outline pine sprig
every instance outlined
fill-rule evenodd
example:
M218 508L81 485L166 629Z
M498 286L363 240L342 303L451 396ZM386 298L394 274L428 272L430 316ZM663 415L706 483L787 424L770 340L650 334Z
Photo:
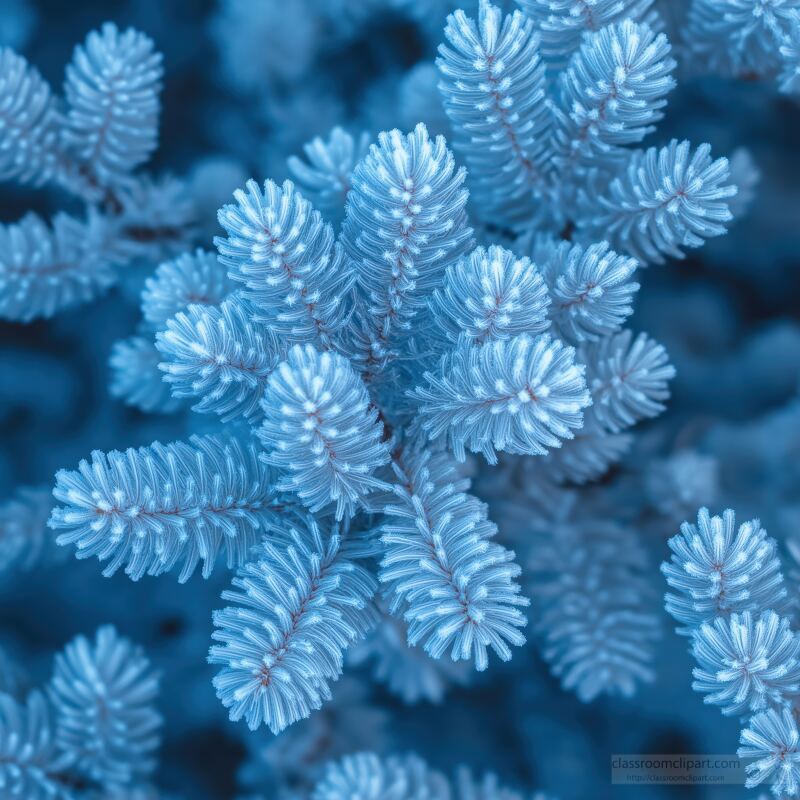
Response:
M437 659L449 651L453 660L473 660L478 671L487 668L489 647L503 660L511 659L510 646L521 646L525 640L519 629L527 623L520 609L528 604L515 580L520 570L514 562L514 553L491 541L497 529L487 517L486 507L466 491L470 482L458 477L457 469L447 454L405 450L392 464L398 482L394 486L395 499L389 501L384 510L387 520L382 529L385 554L381 563L380 580L387 586L394 614L402 611L408 625L409 645L421 644L431 656Z
M93 453L91 462L83 460L76 471L61 470L57 475L54 496L63 504L53 510L49 525L59 532L58 544L75 544L77 558L95 557L108 563L102 572L109 577L122 567L134 581L147 574L159 575L180 565L179 581L186 582L201 561L204 578L209 576L222 549L229 567L244 563L262 533L274 522L277 493L267 467L259 460L255 447L226 437L193 437L189 443L158 444L145 448Z
M250 562L244 565L222 596L230 605L214 614L216 644L210 649L209 662L223 666L213 681L218 694L234 721L244 718L252 731L264 723L276 734L316 709L331 697L329 685L341 675L344 650L367 633L378 617L371 601L377 585L373 576L348 555L348 543L335 528L324 536L315 520L300 518L263 543Z

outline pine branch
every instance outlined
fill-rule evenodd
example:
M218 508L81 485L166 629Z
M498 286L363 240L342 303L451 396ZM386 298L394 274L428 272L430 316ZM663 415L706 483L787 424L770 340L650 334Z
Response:
M534 23L540 32L542 41L542 52L551 67L562 68L571 56L580 46L586 35L593 33L626 19L653 22L653 13L649 10L655 0L516 0L526 14Z
M25 59L8 48L0 48L0 180L16 179L24 183L43 184L54 176L58 167L58 128L64 122L52 96L50 87L35 68L29 65Z
M235 288L235 284L230 280L224 267L215 254L198 249L193 253L186 253L159 265L153 276L147 278L142 295L142 314L145 320L156 328L163 329L171 318L191 305L219 305Z
M729 171L727 159L711 160L709 144L700 145L692 152L689 142L672 140L669 146L633 152L611 183L606 193L595 196L596 189L590 189L582 194L582 215L578 226L584 231L607 237L615 248L628 253L643 263L663 263L665 256L684 258L684 248L701 247L707 238L719 236L725 233L727 224L732 218L727 201L736 194L736 188L728 183Z
M555 148L560 169L564 170L582 162L596 162L601 159L622 157L621 146L638 143L655 129L653 125L663 117L662 110L666 104L665 95L675 87L675 80L670 76L677 64L669 55L671 47L664 34L655 34L647 25L628 18L619 23L604 27L586 38L570 62L569 68L560 75L558 108L564 109L557 117L555 128Z
M477 670L485 670L488 664L488 648L492 648L503 661L511 659L510 645L519 646L526 641L518 629L527 623L519 608L528 604L514 579L519 575L519 568L514 562L514 553L491 541L497 529L487 518L485 506L466 492L469 482L459 478L448 454L406 450L392 464L398 481L393 488L397 499L388 502L384 510L388 519L382 528L385 555L381 563L380 580L386 584L394 614L403 609L408 626L408 645L421 644L432 657L439 658L449 649L453 660L474 660Z
M543 642L543 656L565 689L574 691L583 702L590 702L602 694L632 697L640 683L654 680L654 643L660 636L658 618L648 610L650 592L645 554L633 531L610 523L583 523L560 525L543 535L532 553L532 577L533 597L539 608L537 631Z
M222 597L232 605L214 613L216 645L210 649L209 663L223 665L213 682L219 696L234 721L244 718L252 731L264 723L276 734L331 699L329 684L341 675L344 650L367 633L377 619L371 600L377 586L373 576L348 555L348 546L335 528L324 538L315 520L300 518L263 543L253 559L242 567L233 581L234 589L224 591Z
M465 171L457 168L442 136L431 141L423 124L405 136L396 130L382 133L354 172L341 239L346 252L358 277L359 295L357 317L351 331L354 341L349 350L352 359L370 382L396 354L397 345L408 335L413 318L426 307L427 298L438 284L446 267L469 248L473 238L465 213L467 193L463 186Z
M57 214L51 228L39 217L30 212L16 224L0 225L0 317L13 321L27 322L37 318L47 318L62 310L93 299L108 289L118 278L113 266L114 258L108 246L110 232L106 220L92 213L85 224L64 214Z
M184 406L182 399L171 396L169 384L164 381L162 373L159 369L160 355L152 339L142 336L134 336L114 343L109 362L111 373L109 391L112 396L120 399L127 404L148 413L172 414Z
M665 595L666 609L683 627L677 629L678 634L689 635L703 623L710 623L717 617L728 618L732 613L755 612L771 608L781 613L785 604L786 590L780 568L776 543L760 525L758 520L747 521L736 528L734 511L727 509L721 517L711 517L707 509L698 511L697 526L684 522L680 534L670 539L671 561L662 563L661 570L674 593Z
M163 378L170 387L174 398L198 398L192 410L202 413L216 413L226 422L241 416L249 421L258 422L263 416L262 403L269 378L285 355L284 348L272 330L265 325L251 322L252 314L250 305L233 295L218 305L191 305L166 323L166 328L156 335L156 346L162 360L158 365L164 374Z
M130 172L148 159L157 144L160 88L163 72L160 53L155 52L152 40L131 28L121 33L113 23L105 23L100 31L90 31L84 44L77 46L66 72L65 93L68 104L68 125L62 132L63 145L102 187L111 187L125 180Z
M263 193L251 179L244 190L234 192L236 203L223 206L219 213L219 220L229 238L216 237L215 241L223 264L228 267L230 277L244 285L243 296L255 306L255 320L269 324L277 335L290 337L294 341L313 341L324 347L330 347L332 335L347 321L348 297L353 279L340 248L334 245L333 231L288 180L280 187L272 181L265 181Z
M559 448L562 439L569 439L583 423L583 409L591 403L583 375L584 367L575 363L575 350L545 333L533 338L522 335L506 341L500 340L479 348L459 349L443 357L436 373L425 373L425 384L414 389L411 395L419 404L418 423L431 440L445 435L459 462L465 460L465 448L483 454L489 463L495 463L497 450L530 455L543 455L551 448Z
M586 341L595 341L618 331L632 312L633 297L639 289L639 283L630 280L637 266L636 260L615 253L605 241L585 247L563 242L549 246L541 245L534 249L533 260L541 269L552 299L550 317L555 333L573 346Z
M65 771L68 766L68 758L57 752L53 739L51 712L45 698L41 693L33 691L22 704L9 695L0 693L0 787L9 797L24 800L77 800L77 795L73 793Z
M550 301L542 276L527 258L518 259L509 251L497 246L487 248L479 247L446 269L442 289L435 290L430 303L431 315L447 339L455 344L463 337L467 342L479 345L498 340L504 340L519 334L537 334L548 328L547 317Z
M800 637L790 629L790 620L769 610L753 617L750 611L716 618L699 626L692 639L692 653L698 664L693 671L694 681L691 688L706 695L703 702L721 706L723 715L740 715L790 703L793 696L800 694Z
M107 788L121 788L150 774L156 768L154 755L159 745L159 730L162 720L154 705L158 690L158 680L142 650L118 635L111 625L99 628L93 643L81 635L77 637L55 658L54 674L48 687L56 718L55 744L71 763L71 768Z
M664 402L669 398L668 382L675 376L675 368L669 363L667 353L663 346L648 338L646 334L639 334L634 340L631 331L627 330L581 348L578 358L587 364L588 382L592 397L592 407L586 414L609 432L618 433L639 421L657 416L665 410Z
M331 130L327 140L316 137L303 146L306 162L295 155L288 159L287 164L300 189L310 200L335 226L344 219L346 201L352 186L352 178L355 167L367 154L371 138L367 132L363 132L356 138L338 126Z
M202 560L204 577L209 577L222 548L229 568L244 563L262 533L274 523L278 502L273 480L252 445L240 445L236 440L208 435L164 446L157 442L140 450L93 452L91 462L82 461L77 471L59 470L53 495L64 505L54 509L49 525L60 532L57 540L60 545L75 544L77 558L97 557L101 561L110 561L102 573L110 577L122 566L133 580L170 571L181 563L179 582L185 582Z
M448 17L445 33L447 44L440 45L437 65L442 76L440 84L445 110L453 125L457 148L465 158L478 214L484 221L506 227L529 224L545 191L545 181L550 171L548 142L551 117L545 98L545 72L539 53L539 39L530 20L518 11L504 16L499 8L481 0L476 22L459 9Z
M295 345L270 376L262 403L264 420L258 434L267 452L266 460L281 471L277 489L292 492L314 513L334 504L337 519L353 515L361 499L367 494L386 485L374 475L376 469L389 461L388 445L383 437L383 426L360 378L343 357L329 352L319 353L310 345Z

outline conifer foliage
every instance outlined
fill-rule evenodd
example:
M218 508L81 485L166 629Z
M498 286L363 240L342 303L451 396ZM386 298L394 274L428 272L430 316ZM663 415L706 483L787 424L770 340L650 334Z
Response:
M74 471L59 472L51 524L80 557L98 556L109 575L122 567L134 579L178 568L185 581L200 562L207 577L221 554L239 571L216 620L211 662L221 667L214 684L231 717L280 731L327 701L347 649L379 619L372 600L379 579L391 613L402 618L410 646L419 645L432 657L468 661L483 671L492 651L505 661L525 642L526 605L514 552L503 545L486 507L459 473L469 451L494 464L505 454L535 458L555 482L596 478L624 452L616 437L664 410L674 370L662 345L623 329L639 284L631 279L641 261L659 261L723 232L729 196L726 160L712 161L704 144L693 157L683 144L657 152L632 150L661 118L675 65L665 34L653 32L645 3L632 4L579 37L556 35L556 17L504 11L482 0L474 17L460 9L448 18L439 60L443 106L453 130L454 149L424 126L381 132L370 146L339 129L306 147L308 162L290 162L301 184L248 181L219 212L218 256L199 250L161 264L141 296L148 334L115 353L116 393L144 409L174 411L159 392L155 362L174 401L217 416L232 432L93 457ZM106 28L91 36L68 75L68 98L87 87L69 119L68 149L91 164L90 179L104 190L116 186L151 150L159 62L143 37ZM651 668L620 638L608 687L586 683L590 667L565 640L555 668L586 701L613 684L626 696ZM106 142L92 133L85 107L116 81L129 85L137 122ZM594 610L608 629L629 601L611 596ZM603 190L592 195L608 217L601 238L592 227L601 211L587 210L588 191L603 174ZM118 72L94 80L92 71L118 51ZM572 244L556 239L567 222L578 234ZM515 233L493 243L487 224ZM642 639L652 639L649 618L641 618ZM148 383L130 380L140 362ZM664 185L679 199L664 202Z
M682 73L769 80L786 95L800 88L800 0L687 0L683 27L655 0L300 0L287 4L220 0L211 28L223 45L222 70L250 99L271 131L267 147L247 139L249 174L224 162L200 165L185 179L143 173L158 144L165 60L148 34L107 21L75 47L60 96L23 54L0 47L0 177L36 192L55 187L66 211L25 213L0 225L0 318L14 325L42 321L117 287L130 328L115 344L95 330L87 362L107 364L117 415L135 420L136 438L92 442L55 475L54 489L24 488L0 505L0 579L63 568L74 593L83 574L59 555L98 560L108 581L178 600L150 656L132 640L153 621L143 613L135 631L103 623L92 637L70 632L44 687L20 683L0 650L0 796L26 800L167 800L151 783L161 738L160 685L186 684L196 705L186 724L197 732L231 719L250 752L242 783L282 800L522 800L492 774L449 776L412 753L390 755L377 734L373 752L355 752L348 734L382 727L360 684L363 662L403 703L439 702L454 685L480 693L492 667L504 678L503 705L529 717L535 681L517 687L520 670L547 671L581 703L626 701L659 676L660 626L650 553L665 525L717 484L717 462L686 448L652 467L644 462L667 438L652 421L668 410L677 365L689 364L708 327L693 318L679 354L651 318L631 320L641 285L720 236L745 209L756 177L706 142L654 136ZM668 541L665 606L694 658L693 688L724 714L740 718L749 787L770 783L777 798L800 797L800 647L793 576L781 566L779 545L758 523L702 509ZM385 20L413 42L427 60L373 85L359 71L380 69ZM342 43L358 53L358 66L335 72ZM671 489L695 470L698 490L673 498ZM48 327L71 345L68 313ZM350 85L338 100L324 97L339 78ZM220 91L210 114L223 114L231 94ZM234 120L217 139L244 135ZM265 770L281 791L257 785ZM720 334L720 352L736 338Z

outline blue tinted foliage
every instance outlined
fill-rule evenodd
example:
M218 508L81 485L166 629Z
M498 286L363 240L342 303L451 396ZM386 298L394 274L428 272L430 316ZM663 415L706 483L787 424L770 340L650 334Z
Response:
M150 447L92 454L92 462L82 460L77 471L59 471L54 495L63 505L54 508L49 525L59 532L59 545L76 544L78 558L94 557L109 562L103 573L109 576L122 567L135 581L145 574L157 575L181 565L180 580L185 582L202 560L204 577L212 572L219 552L224 549L229 567L243 562L258 539L258 532L271 523L276 495L266 466L260 461L253 445L210 435L164 446L156 442Z
M78 637L56 656L48 693L56 713L55 743L70 759L72 768L105 787L123 786L151 772L155 766L154 752L159 746L158 730L162 719L153 705L158 692L158 681L142 651L118 635L113 626L106 626L98 630L93 644L83 636Z
M601 337L617 331L632 312L633 297L639 288L639 283L629 280L637 266L636 260L615 253L605 241L585 248L562 241L559 245L535 247L534 256L540 265L553 299L550 314L553 325L559 336L571 344L578 344L583 341L595 341Z
M106 188L124 179L134 168L147 160L157 144L159 100L163 70L161 65L162 57L149 37L133 29L120 32L114 24L106 23L101 30L89 33L84 44L76 47L71 61L66 68L65 93L68 107L67 123L62 135L63 146L89 174L85 178Z
M310 800L348 800L352 798L407 798L411 799L434 798L446 800L521 800L522 795L500 785L496 775L488 773L479 779L474 779L467 769L461 767L452 781L443 773L430 767L418 756L411 754L381 758L372 752L360 752L330 764L323 778L315 785Z
M780 87L783 92L791 93L800 91L800 9L794 11L791 20L791 26L788 33L784 36L780 49L780 53L783 61Z
M170 386L162 380L162 374L159 368L161 357L155 343L151 338L143 336L135 336L115 342L109 359L110 377L109 392L127 404L145 412L172 413L182 406L181 398L170 395Z
M556 128L556 155L566 166L591 159L598 153L610 157L623 154L614 151L619 146L638 143L656 128L652 125L663 117L661 110L666 104L664 97L676 85L670 74L677 64L669 55L670 46L664 34L655 34L649 26L627 19L620 23L606 26L587 37L560 77L560 108L566 112L559 116Z
M774 611L766 611L756 619L746 610L742 615L733 614L727 619L718 616L713 623L704 623L697 631L692 642L693 654L699 665L693 672L695 691L708 694L704 702L722 706L723 714L739 714L760 710L770 705L777 705L800 692L800 638L789 629L790 619L779 617Z
M166 322L166 329L157 333L155 345L161 360L158 366L164 373L164 379L174 398L198 398L192 410L202 413L217 413L225 421L241 416L253 420L262 416L261 404L270 374L275 370L283 355L281 345L273 329L261 323L252 322L252 306L238 299L224 301L218 305L191 305Z
M278 488L292 492L314 512L334 503L337 520L353 514L357 501L372 490L385 485L374 476L376 469L389 461L388 447L383 438L383 426L359 376L341 355L317 352L311 345L295 345L270 378L262 402L264 421L257 433L265 449L264 459L281 470Z
M353 797L445 797L450 792L447 778L431 769L416 755L394 756L382 759L374 753L362 752L349 756L328 766L324 777L313 789L312 800L342 800Z
M58 112L49 87L36 69L27 63L23 57L7 48L0 50L0 68L4 77L0 99L2 106L3 134L1 173L4 180L16 179L22 182L43 183L55 173L58 132L58 126L64 123Z
M682 632L690 632L717 617L727 617L734 613L782 604L786 593L775 541L769 538L757 519L736 526L734 511L728 510L721 516L710 516L705 507L698 512L697 525L683 523L680 534L668 540L672 553L671 561L662 564L662 570L670 587L678 593L666 595L666 610L685 627Z
M697 527L684 522L680 535L669 541L673 552L672 563L661 566L670 586L683 592L685 596L666 594L666 609L685 626L677 632L690 635L690 650L696 662L692 689L705 695L704 702L720 706L723 714L739 716L743 723L738 754L745 762L749 789L769 781L774 795L779 798L796 796L799 787L798 732L792 710L800 689L800 634L796 631L793 610L788 605L775 543L754 519L736 529L733 510L727 509L721 517L710 517L705 507L699 511Z
M781 64L781 58L787 57L780 49L780 45L792 36L791 26L800 6L797 0L773 0L767 3L754 3L747 0L692 0L688 18L691 54L706 67L727 75L745 78L750 76L773 77Z
M563 444L560 449L551 451L547 460L547 475L557 482L583 484L599 479L608 472L609 468L620 460L630 449L633 439L629 434L609 433L595 422L587 420L583 427L574 437Z
M706 238L723 235L732 216L726 202L736 194L736 188L727 182L729 174L727 158L712 160L708 145L702 145L692 152L689 142L672 140L667 147L635 151L610 183L607 196L595 198L590 190L582 197L585 208L584 225L590 230L602 232L615 244L643 262L661 263L665 257L680 258L684 256L683 248L696 248L702 246Z
M51 714L46 701L41 693L33 692L24 703L17 702L14 698L6 694L0 694L0 751L3 755L0 770L0 786L9 797L30 800L53 797L65 800L71 796L66 787L59 785L59 757L55 751Z
M0 788L8 798L75 800L102 796L123 797L131 784L152 771L160 741L158 734L162 719L156 708L158 680L143 652L109 625L98 630L94 644L80 635L55 656L53 674L45 692L34 690L22 701L0 692Z
M543 334L535 338L521 335L507 341L499 340L477 348L458 349L443 358L436 373L425 373L425 385L414 390L414 398L419 402L420 424L432 440L445 435L458 460L464 461L466 449L483 454L489 463L496 463L498 450L521 454L541 455L572 437L572 430L583 425L583 410L590 402L582 367L575 364L575 349Z
M408 626L401 618L392 615L387 609L374 630L365 640L350 651L347 661L352 665L369 664L375 680L386 685L387 689L407 704L415 704L423 702L441 703L450 688L466 684L471 665L464 662L455 662L448 658L432 659L420 645L412 646L407 645Z
M527 258L517 259L512 252L497 246L492 246L487 250L479 246L468 256L448 267L444 277L442 289L434 292L431 311L436 323L451 342L457 342L462 335L469 341L478 345L526 333L539 333L548 327L547 315L550 299L541 275Z
M536 631L542 639L542 654L566 690L574 691L586 703L601 693L631 697L640 683L654 680L654 643L659 637L659 624L652 605L647 572L647 559L632 530L614 524L582 524L571 526L560 526L540 534L531 563L533 598L540 610Z
M36 567L60 560L63 553L55 544L47 527L47 522L53 507L53 501L50 487L21 487L0 506L0 575L12 580L17 574L27 572Z
M173 260L162 263L146 281L141 300L143 318L153 327L162 328L171 318L191 305L215 305L220 303L236 288L236 284L228 278L227 271L214 254L199 249L193 253L185 253Z
M312 202L332 223L339 222L344 217L345 205L351 186L352 173L356 165L366 156L369 147L370 139L368 132L363 132L356 138L341 128L337 127L330 132L327 142L318 136L304 146L305 160L293 155L287 160L287 165L301 189Z
M769 781L775 797L796 797L800 789L800 734L791 712L785 708L780 710L772 709L768 711L755 714L741 735L741 745L738 751L740 757L753 760L747 765L747 788L753 788Z
M520 7L534 21L541 32L542 49L547 59L556 62L568 58L580 45L585 34L594 32L626 19L647 19L646 13L653 4L653 0L517 0Z
M544 145L551 118L546 104L544 67L538 51L538 37L531 21L518 11L504 18L500 8L481 2L477 22L458 9L448 20L445 35L448 44L442 44L437 64L443 79L440 86L445 102L445 109L454 127L456 146L463 152L468 168L478 211L482 219L500 225L519 224L533 213L536 201L542 202L541 192L548 169L548 150Z
M119 270L144 253L157 259L191 243L191 212L180 206L173 182L158 187L132 171L148 160L157 145L163 58L150 38L132 28L122 31L110 21L98 31L91 31L82 45L77 45L66 71L63 100L55 96L38 71L21 56L5 48L0 51L0 120L0 176L39 185L53 182L87 205L85 222L60 212L50 225L35 214L19 215L17 224L3 225L0 237L0 314L7 319L24 321L49 316L70 306L92 300L119 279Z
M425 306L425 299L440 282L445 268L467 249L472 240L465 209L468 193L463 187L466 170L456 168L454 159L441 135L432 142L424 125L419 125L405 137L397 129L382 135L353 173L342 236L344 247L358 281L358 299L353 327L355 335L352 357L368 379L381 370L389 359L396 356L397 340L407 337L413 317Z
M0 226L0 314L5 319L24 322L41 317L49 317L65 308L94 299L117 280L104 245L109 231L102 219L92 215L85 224L65 214L57 214L51 226L35 214L31 213L24 216L18 223Z
M265 182L263 193L254 181L249 181L246 188L235 192L236 205L226 205L219 211L219 221L228 233L228 239L218 237L216 241L223 264L228 267L231 278L244 284L243 296L254 304L256 319L269 323L275 332L298 341L312 340L328 347L331 335L341 326L345 312L345 297L352 283L352 274L347 270L338 247L334 248L333 230L287 180L281 187L271 181Z
M739 742L739 783L780 800L800 796L800 379L799 264L800 0L209 0L199 3L8 0L0 4L0 620L0 799L49 800L598 800L624 793L609 777L610 753L732 753ZM627 792L643 800L724 800L737 790L708 781L688 787L646 782Z
M215 640L222 643L211 647L209 661L223 665L213 682L222 703L231 709L232 720L244 719L253 731L264 722L275 734L321 706L331 695L328 683L341 675L344 650L372 627L377 616L371 602L377 586L375 578L348 554L348 545L335 528L325 538L315 520L300 519L295 527L292 523L252 554L252 560L242 568L232 582L235 589L223 591L222 598L232 605L214 613Z
M585 346L581 358L588 366L589 373L587 381L591 392L592 405L587 414L609 431L617 433L633 425L639 420L657 416L665 410L664 402L669 396L667 382L675 376L675 369L669 362L665 349L642 333L633 339L630 331L626 331L604 339L598 343Z
M529 602L519 594L520 587L514 579L520 574L512 552L489 540L496 534L496 527L488 518L485 506L466 492L470 482L459 478L456 467L446 453L406 452L395 458L397 500L386 505L384 511L388 519L381 531L385 552L381 565L380 580L386 584L394 610L405 608L404 617L409 624L408 640L410 645L421 644L436 659L449 651L453 660L474 659L477 670L487 669L489 647L504 660L512 658L509 644L519 646L526 641L518 628L525 626L525 618L519 609Z

